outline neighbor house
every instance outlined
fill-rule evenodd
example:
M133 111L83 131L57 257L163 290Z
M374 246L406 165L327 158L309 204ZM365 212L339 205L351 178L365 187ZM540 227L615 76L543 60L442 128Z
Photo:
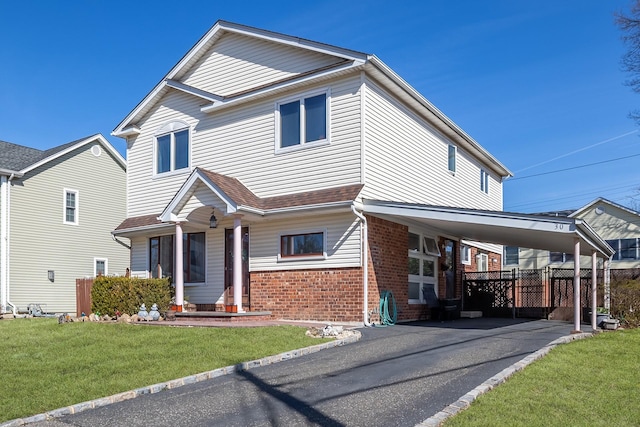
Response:
M631 209L603 198L598 198L576 210L567 210L548 213L544 215L556 215L560 217L576 218L587 222L615 251L611 259L610 269L621 269L640 268L640 213ZM574 255L570 253L506 246L504 250L503 262L505 268L536 269L542 269L547 267L564 269L573 268ZM580 264L582 268L591 268L591 260L587 257L581 257Z
M552 220L515 217L505 218L502 213L502 180L511 175L507 168L374 55L219 20L116 127L112 134L126 139L128 167L127 215L113 235L131 239L131 274L144 277L168 276L175 284L177 306L188 300L202 310L221 310L230 305L237 311L268 311L278 318L368 322L375 316L382 290L392 290L401 320L417 318L425 311L426 293L431 289L440 298L461 298L461 273L468 258L475 241L487 242L480 249L500 266L502 246L513 234L504 224L521 231L517 236L526 237L532 232L554 233ZM573 233L589 232L580 226ZM554 241L543 237L537 243Z
M30 304L38 304L44 311L76 313L76 279L111 274L124 274L129 264L128 239L114 240L111 232L126 213L126 164L124 159L102 135L98 134L46 150L42 150L0 141L0 293L1 312L27 312Z

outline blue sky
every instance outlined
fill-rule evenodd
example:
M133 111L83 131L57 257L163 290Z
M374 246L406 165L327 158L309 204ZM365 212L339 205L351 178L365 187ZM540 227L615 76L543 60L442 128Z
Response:
M612 13L629 9L629 0L523 0L321 1L304 2L283 0L279 2L197 0L166 1L97 1L1 0L0 13L0 140L45 149L100 132L124 154L124 141L109 134L217 20L221 19L375 54L515 173L515 178L504 183L504 209L508 211L535 212L577 208L600 196L627 206L640 207L640 131L627 114L637 108L640 97L623 84L628 77L621 69L620 59L626 50Z

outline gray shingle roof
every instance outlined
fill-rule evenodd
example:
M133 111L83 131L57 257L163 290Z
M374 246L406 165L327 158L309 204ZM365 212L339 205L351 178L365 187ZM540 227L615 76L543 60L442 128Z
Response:
M3 141L0 141L0 169L15 171L19 171L29 166L55 154L87 138L83 138L46 150L41 150Z

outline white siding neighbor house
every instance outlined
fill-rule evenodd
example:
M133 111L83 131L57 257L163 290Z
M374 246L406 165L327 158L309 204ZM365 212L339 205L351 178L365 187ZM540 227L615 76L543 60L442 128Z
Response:
M584 206L574 211L570 210L555 212L549 214L585 220L616 252L611 258L610 269L629 269L640 268L640 213L636 211L603 198L597 198ZM541 269L548 267L555 268L573 268L574 257L572 253L508 246L504 250L504 264L506 268ZM580 264L582 268L591 268L591 261L586 257L580 257Z
M76 314L76 279L111 274L124 274L129 264L128 240L115 241L111 233L126 214L126 164L124 159L102 135L98 134L43 151L28 147L0 141L0 308L2 313L27 311L30 304L39 304L40 308L49 312Z
M169 276L175 285L178 309L187 300L203 311L223 310L228 306L239 312L269 312L277 318L370 322L384 290L393 291L400 320L417 319L425 308L427 290L441 298L461 298L461 240L486 242L485 248L499 257L514 228L524 237L532 233L546 234L537 241L565 247L578 232L581 242L590 231L582 226L554 240L545 236L555 233L553 220L502 215L502 180L512 175L508 169L374 55L219 20L116 127L112 134L127 140L127 217L112 233L131 240L131 273L137 277Z

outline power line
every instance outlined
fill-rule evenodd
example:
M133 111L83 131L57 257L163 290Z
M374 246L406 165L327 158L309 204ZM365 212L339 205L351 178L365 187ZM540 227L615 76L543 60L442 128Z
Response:
M569 156L589 149L612 141L619 139L637 132L639 131L637 129L614 137L613 137L579 149L544 161L527 167L515 172L517 173L543 165Z
M625 160L631 158L640 156L640 152L639 154L635 154L627 156L602 161L568 168L551 171L520 177L516 177L505 180L504 182L508 182L518 180L541 176L563 172L587 167L599 165L616 161Z

